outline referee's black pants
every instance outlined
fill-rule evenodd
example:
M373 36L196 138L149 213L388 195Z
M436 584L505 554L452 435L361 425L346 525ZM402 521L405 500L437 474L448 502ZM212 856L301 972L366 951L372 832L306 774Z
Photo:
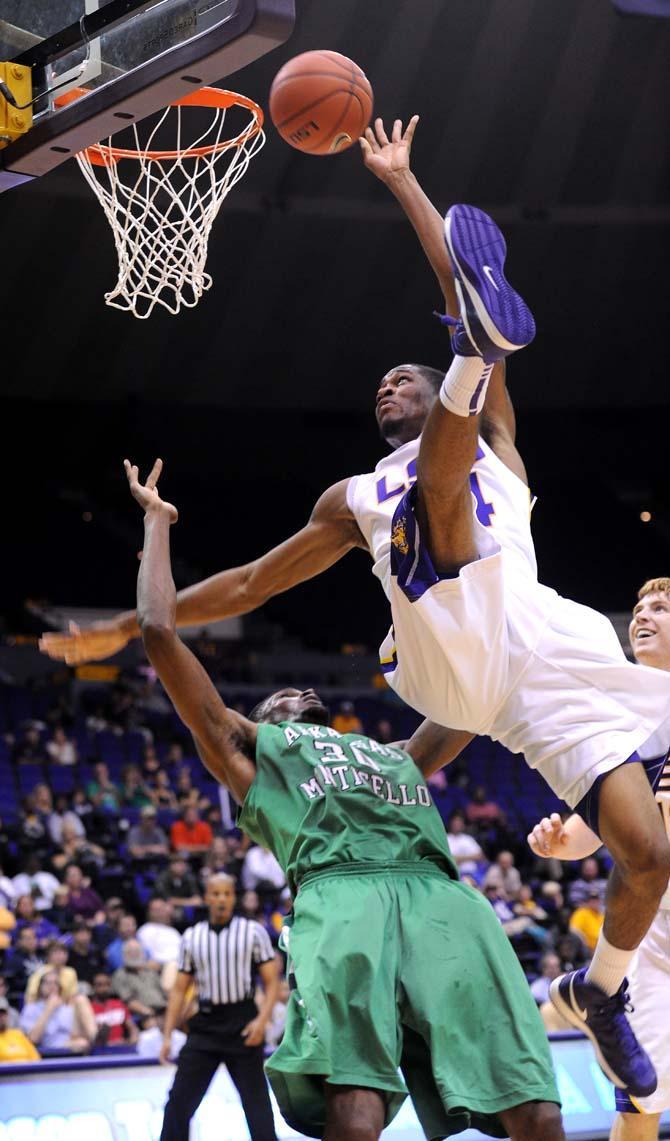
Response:
M180 1053L175 1076L166 1105L160 1141L188 1141L190 1120L198 1108L219 1065L225 1064L240 1096L252 1141L277 1141L269 1093L263 1069L263 1046L251 1047L245 1045L240 1033L245 1025L257 1016L257 1009L252 1000L216 1008L210 1013L198 1013L193 1017L187 1040Z

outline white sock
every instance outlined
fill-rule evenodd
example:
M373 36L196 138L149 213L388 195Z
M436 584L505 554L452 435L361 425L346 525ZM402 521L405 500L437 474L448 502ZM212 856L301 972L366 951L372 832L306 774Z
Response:
M438 396L446 409L459 416L468 417L479 414L483 406L490 377L494 364L486 364L479 356L467 357L455 356L451 366L445 377Z
M595 984L609 996L613 996L619 988L626 974L631 961L637 951L619 949L611 945L601 931L593 957L586 974L586 981Z

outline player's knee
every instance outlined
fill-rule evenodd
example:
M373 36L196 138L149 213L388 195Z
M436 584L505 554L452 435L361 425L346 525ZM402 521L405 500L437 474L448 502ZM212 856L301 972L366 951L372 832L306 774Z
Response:
M529 1102L512 1110L504 1123L510 1130L511 1141L536 1141L540 1138L544 1141L565 1141L565 1135L559 1106L551 1102Z
M662 895L666 889L670 875L670 845L663 834L640 845L632 845L630 853L626 862L627 866L623 873L637 892L639 891L643 896Z

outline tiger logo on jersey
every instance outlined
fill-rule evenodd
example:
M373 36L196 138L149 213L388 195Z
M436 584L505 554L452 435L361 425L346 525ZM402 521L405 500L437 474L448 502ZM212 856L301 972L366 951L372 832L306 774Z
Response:
M392 528L391 541L393 546L403 555L409 554L409 545L407 539L405 518L401 515L395 521Z

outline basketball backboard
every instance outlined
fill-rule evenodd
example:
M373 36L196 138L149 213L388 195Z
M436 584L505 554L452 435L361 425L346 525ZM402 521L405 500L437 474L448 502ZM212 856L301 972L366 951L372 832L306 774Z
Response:
M295 21L294 0L47 0L2 0L0 7L0 60L27 65L31 70L33 93L33 128L0 151L0 191L43 174L82 149L164 107L204 84L215 84L288 39ZM83 97L60 106L57 99L73 87L87 90Z

